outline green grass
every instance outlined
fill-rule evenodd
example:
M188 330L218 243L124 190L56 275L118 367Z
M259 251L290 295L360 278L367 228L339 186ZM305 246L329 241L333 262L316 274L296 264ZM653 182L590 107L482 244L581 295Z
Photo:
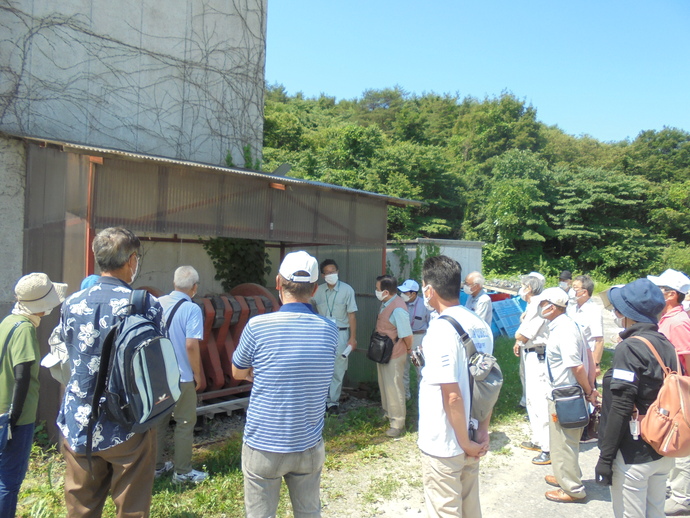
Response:
M210 478L199 486L175 486L167 476L154 483L151 513L152 518L211 518L224 516L229 518L243 516L243 480L240 461L242 440L240 432L214 445L195 451L194 460L195 467L210 472ZM378 397L372 406L358 408L338 417L327 417L323 431L327 454L325 469L339 471L356 471L369 464L388 457L390 450L385 446L391 442L383 435L389 423L382 418ZM35 445L32 451L30 468L22 488L17 516L35 518L57 518L65 515L63 490L64 462L54 448L47 448L42 437L37 437L43 446ZM512 353L513 339L501 337L495 341L494 351L503 372L504 383L500 398L494 410L492 424L504 424L522 418L524 412L518 409L521 390L518 359ZM380 474L373 478L363 498L368 502L389 498L401 488L401 482L390 476ZM407 406L407 433L415 433L417 429L418 409L416 390L412 390L413 397ZM281 494L278 517L291 516L288 494L284 485ZM115 509L109 498L103 513L104 518L115 518ZM610 365L611 351L605 351L602 366ZM417 387L416 373L412 370L410 386ZM508 456L513 453L505 446L498 453ZM372 394L376 394L376 387L372 385Z
M494 347L494 355L497 359L503 374L503 384L500 396L494 408L492 419L492 425L501 424L507 424L520 419L524 416L525 410L518 406L522 393L522 387L519 376L519 358L514 355L513 351L514 339L502 336L495 339Z

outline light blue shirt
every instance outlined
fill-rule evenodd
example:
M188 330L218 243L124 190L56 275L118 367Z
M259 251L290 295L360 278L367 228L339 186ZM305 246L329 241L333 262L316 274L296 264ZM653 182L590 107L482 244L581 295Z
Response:
M398 338L403 338L413 334L409 318L409 314L407 310L400 308L395 308L389 318L390 323L395 326L398 334ZM399 295L395 295L381 305L380 312L381 312Z
M278 453L302 452L316 445L322 438L327 393L332 379L338 338L338 330L334 323L317 314L309 303L286 303L276 312L256 316L250 319L243 331L232 359L233 364L240 369L253 368L253 383L244 431L244 442L254 449Z
M164 318L170 339L173 345L179 365L180 375L180 382L194 382L194 377L186 347L186 339L203 339L203 318L201 308L187 295L179 291L174 291L167 295L163 296L158 299L164 311ZM168 322L169 316L177 302L183 299L187 300L178 309L173 317L173 322Z

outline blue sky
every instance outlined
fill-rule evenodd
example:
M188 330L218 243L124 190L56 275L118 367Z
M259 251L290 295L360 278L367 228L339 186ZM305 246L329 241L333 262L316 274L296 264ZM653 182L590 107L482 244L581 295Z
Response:
M677 127L690 132L690 0L567 1L477 0L473 1L347 0L268 0L266 82L283 84L291 95L300 91L310 97L323 93L341 99L359 98L365 90L398 86L411 93L437 92L482 98L508 91L536 107L538 119L574 135L587 134L606 142L634 138L643 130Z

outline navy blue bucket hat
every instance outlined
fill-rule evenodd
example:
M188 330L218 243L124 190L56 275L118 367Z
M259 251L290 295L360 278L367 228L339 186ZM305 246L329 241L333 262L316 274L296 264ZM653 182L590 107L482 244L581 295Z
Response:
M615 309L624 316L638 322L657 324L659 315L665 306L665 300L661 290L656 285L646 278L638 279L622 287L614 287L609 290L608 297Z

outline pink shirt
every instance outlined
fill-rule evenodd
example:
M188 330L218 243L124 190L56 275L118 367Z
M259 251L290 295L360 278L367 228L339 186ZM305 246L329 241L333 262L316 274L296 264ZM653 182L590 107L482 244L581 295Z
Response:
M660 331L674 346L679 354L682 365L687 370L684 353L690 354L690 316L684 311L682 306L678 305L666 313L660 318L658 326Z

